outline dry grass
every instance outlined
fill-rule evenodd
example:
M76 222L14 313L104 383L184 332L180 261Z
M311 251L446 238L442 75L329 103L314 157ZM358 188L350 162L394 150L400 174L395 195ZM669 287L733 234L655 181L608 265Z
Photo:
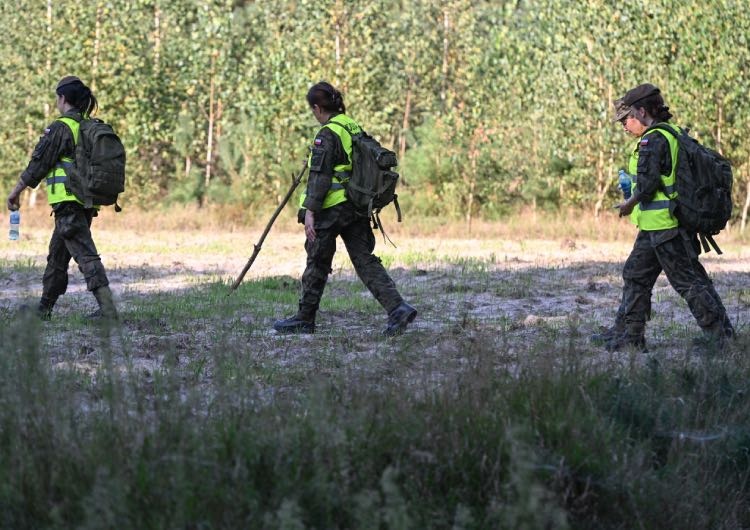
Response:
M620 298L622 265L635 233L625 220L569 215L555 218L519 216L504 223L476 225L469 238L460 226L424 222L387 227L398 248L378 242L377 250L405 297L420 310L419 318L403 337L385 341L380 333L386 317L354 274L343 247L337 256L313 337L280 337L269 328L274 318L294 312L304 257L302 232L289 215L273 230L244 285L230 297L227 284L244 265L264 224L229 220L225 211L184 209L166 212L103 213L93 230L122 313L122 330L106 336L79 316L94 305L79 274L72 266L70 287L51 322L35 326L14 318L19 302L37 297L52 220L40 209L23 217L21 242L2 242L5 258L0 269L0 315L7 330L0 365L0 430L10 435L0 438L0 472L25 479L0 488L1 526L94 526L103 517L117 527L189 526L198 520L252 527L436 527L621 528L640 518L644 527L737 527L750 522L745 515L745 492L747 402L746 328L750 303L750 247L731 233L719 240L726 253L703 260L741 334L732 351L722 358L695 358L686 353L696 327L685 304L662 277L657 283L648 338L651 353L605 352L587 342L589 332L612 319ZM717 443L696 448L689 439L718 433ZM27 459L6 458L31 440ZM337 502L320 503L321 487ZM19 418L36 418L29 424L18 425Z

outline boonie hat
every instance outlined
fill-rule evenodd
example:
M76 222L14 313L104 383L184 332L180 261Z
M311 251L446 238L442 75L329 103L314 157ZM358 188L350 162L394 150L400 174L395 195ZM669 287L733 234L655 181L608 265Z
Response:
M622 98L613 101L614 109L614 117L612 120L613 122L617 122L621 120L627 116L631 111L631 107L625 104Z

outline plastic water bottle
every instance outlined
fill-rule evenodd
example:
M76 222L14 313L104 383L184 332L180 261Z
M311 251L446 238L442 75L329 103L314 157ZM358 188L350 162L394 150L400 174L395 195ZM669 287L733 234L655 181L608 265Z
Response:
M619 177L619 186L621 189L625 200L628 200L631 196L632 179L630 175L621 168L618 173Z
M20 210L12 210L10 213L10 221L9 240L18 240L20 233Z

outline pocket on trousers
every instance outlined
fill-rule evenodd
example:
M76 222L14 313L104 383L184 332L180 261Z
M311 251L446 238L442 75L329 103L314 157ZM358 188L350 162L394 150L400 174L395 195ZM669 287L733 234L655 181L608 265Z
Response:
M76 215L65 215L56 218L56 228L59 234L64 238L68 239L73 237L80 229L80 227L76 221Z

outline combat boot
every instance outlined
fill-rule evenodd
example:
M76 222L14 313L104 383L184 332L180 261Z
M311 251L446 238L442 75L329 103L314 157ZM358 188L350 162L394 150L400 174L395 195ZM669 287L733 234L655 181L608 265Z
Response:
M50 298L42 296L36 308L27 304L24 304L19 307L19 314L26 315L33 315L37 317L41 320L47 321L51 319L52 310L58 298Z
M314 321L308 321L296 315L295 316L288 318L275 321L273 327L278 333L289 334L313 334L315 331L315 325Z
M393 336L401 333L417 316L417 310L405 302L402 301L398 306L389 313L387 327L382 333L387 336Z
M605 345L606 343L625 331L624 326L616 324L614 326L608 327L600 326L598 332L593 334L589 337L591 343L598 346Z
M707 355L724 353L728 346L729 340L734 336L733 329L731 334L727 332L727 329L722 325L704 329L702 335L693 339L691 353L695 355Z
M58 298L50 298L42 296L39 303L36 311L39 318L43 320L50 320L53 308Z
M630 348L632 348L642 353L648 353L644 335L641 333L634 333L626 331L623 331L605 342L604 346L607 352L621 351Z
M722 325L722 329L723 333L727 339L736 339L736 333L730 319L725 314Z
M102 286L92 291L93 294L99 306L97 310L87 315L86 318L94 320L104 319L114 321L119 319L118 313L114 304L111 289L107 286Z

